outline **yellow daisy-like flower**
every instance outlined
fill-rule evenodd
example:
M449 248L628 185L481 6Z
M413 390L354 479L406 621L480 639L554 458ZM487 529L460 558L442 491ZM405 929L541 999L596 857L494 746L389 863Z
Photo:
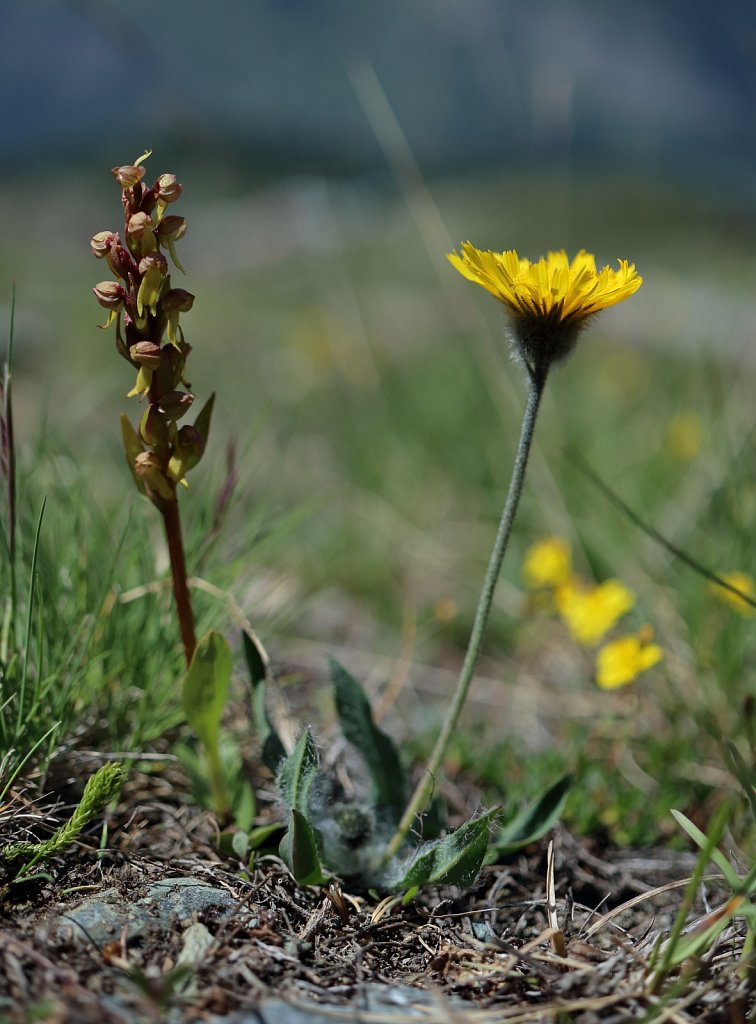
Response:
M570 546L566 540L553 536L534 543L526 552L522 569L523 576L528 586L535 589L559 587L567 582L572 574Z
M580 330L590 316L631 296L643 283L633 264L620 259L618 271L608 266L597 272L595 257L582 249L570 263L565 251L551 252L536 262L521 257L513 250L501 252L483 251L468 242L462 244L461 251L448 254L449 261L465 277L483 287L506 306L511 316L517 345L522 356L535 367L546 367L570 354Z
M670 420L665 431L665 440L668 451L675 457L682 461L690 461L699 453L703 439L703 423L698 413L691 411L676 414Z
M662 648L651 641L653 634L650 628L644 628L636 635L622 636L610 641L598 651L596 665L596 684L603 689L614 689L628 684L636 679L638 675L659 662L663 656Z
M590 647L596 645L602 638L635 603L635 596L620 580L610 579L598 585L587 587L580 580L573 580L557 588L555 595L555 603L559 613L575 640L581 644Z
M712 584L712 590L719 600L725 603L745 617L751 617L756 613L756 609L741 597L729 590L716 584ZM739 571L734 571L727 573L719 573L722 579L752 599L756 599L756 588L753 577L746 573Z

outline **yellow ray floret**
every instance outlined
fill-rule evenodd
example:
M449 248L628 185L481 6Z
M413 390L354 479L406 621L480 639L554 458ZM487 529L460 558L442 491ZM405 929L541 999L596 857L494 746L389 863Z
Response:
M618 579L610 579L598 585L593 586L584 584L578 580L572 580L557 588L555 595L555 601L558 612L575 640L582 645L590 647L598 643L603 637L635 603L635 595Z
M553 536L542 539L531 546L525 554L522 570L527 585L535 589L557 587L566 583L572 575L571 552L569 543L562 538Z
M463 276L485 288L519 317L550 318L578 321L628 298L640 288L642 281L634 266L626 260L619 260L619 269L615 270L608 266L597 272L594 256L581 249L570 263L565 251L552 252L535 262L522 258L513 250L501 252L481 251L467 241L461 245L461 255L455 252L448 254L449 261Z
M614 689L632 682L640 674L659 662L663 656L662 648L651 641L653 633L646 627L636 635L630 635L619 637L605 644L599 651L597 656L596 683L603 689Z

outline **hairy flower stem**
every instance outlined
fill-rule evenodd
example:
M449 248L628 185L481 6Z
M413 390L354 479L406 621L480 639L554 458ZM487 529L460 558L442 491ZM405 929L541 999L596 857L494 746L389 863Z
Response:
M190 665L196 647L195 624L187 580L187 574L178 501L175 496L172 500L163 501L159 506L163 517L171 565L174 595L180 630L187 666Z
M518 446L507 495L480 597L465 657L453 699L423 774L387 847L386 859L397 854L417 817L424 810L432 793L435 779L465 703L483 645L484 636L492 605L495 590L521 495L538 412L546 381L548 365L530 370L530 382L528 398L523 418Z

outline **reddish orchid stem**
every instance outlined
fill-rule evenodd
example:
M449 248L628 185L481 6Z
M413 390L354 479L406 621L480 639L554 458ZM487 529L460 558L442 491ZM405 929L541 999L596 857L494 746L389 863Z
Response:
M187 666L191 664L196 646L195 624L188 584L178 501L175 497L170 501L161 502L160 508L164 522L172 573L173 589L180 630Z

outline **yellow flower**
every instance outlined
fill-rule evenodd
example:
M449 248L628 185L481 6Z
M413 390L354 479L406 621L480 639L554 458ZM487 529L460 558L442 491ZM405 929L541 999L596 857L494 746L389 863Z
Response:
M581 249L570 263L565 251L552 252L534 263L511 250L502 252L482 251L467 242L461 245L461 255L456 252L448 254L449 261L465 277L483 287L506 306L512 318L516 342L522 356L536 367L547 367L554 361L566 357L573 348L580 330L590 316L631 296L643 283L633 264L620 259L618 271L608 266L597 272L594 256Z
M614 689L630 683L641 673L659 662L663 656L662 648L651 641L653 634L649 627L643 629L636 635L626 635L610 641L598 651L596 665L596 681L598 686L604 689Z
M756 612L756 608L741 597L729 590L716 584L712 584L712 590L719 599L746 617L752 617ZM756 589L753 578L749 574L737 571L726 573L719 573L722 579L752 599L756 599Z
M700 449L703 437L703 425L700 416L695 411L679 413L672 417L667 425L666 432L666 445L671 454L682 461L689 461L695 457Z
M620 580L610 579L598 585L587 587L578 580L571 581L557 588L555 595L557 610L574 638L583 646L595 646L624 614L634 606L635 596Z
M568 581L571 575L571 550L567 541L561 538L551 536L535 543L526 552L522 569L524 579L529 587L536 589L560 586Z

